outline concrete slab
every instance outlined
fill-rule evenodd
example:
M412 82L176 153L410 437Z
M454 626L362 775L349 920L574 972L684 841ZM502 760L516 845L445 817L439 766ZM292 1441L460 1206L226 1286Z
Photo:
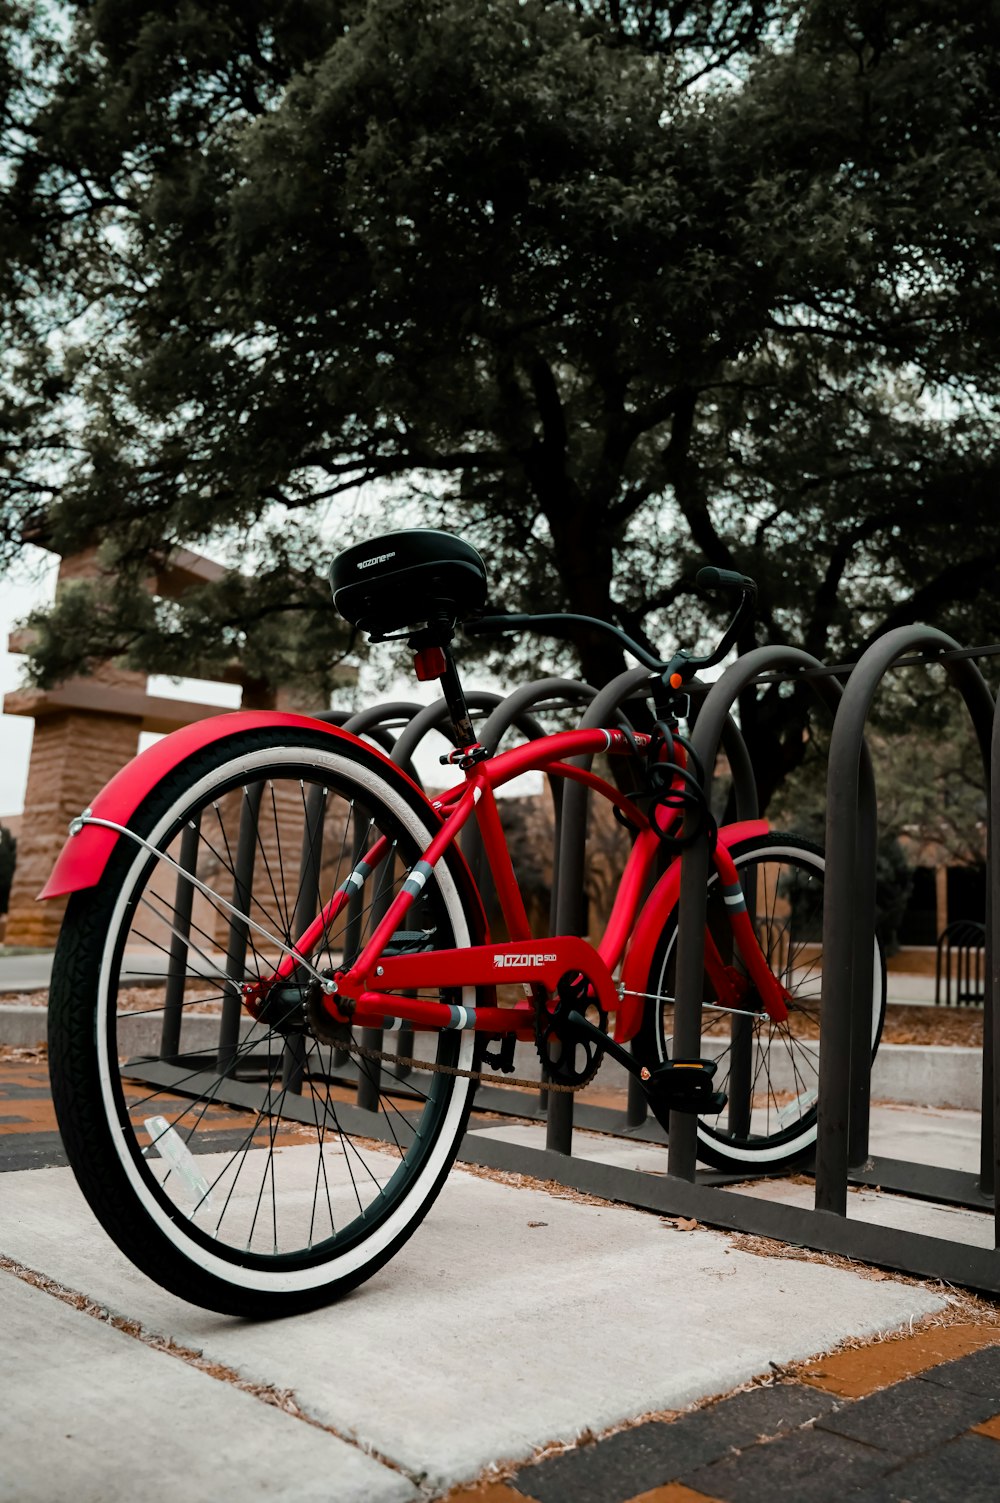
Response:
M0 1002L0 1045L18 1048L37 1048L46 1043L48 1009L43 1006L35 1006L25 1003Z
M885 1106L872 1106L871 1117L870 1150L873 1155L974 1173L978 1173L980 1165L981 1116L979 1110L958 1110L926 1106L922 1108Z
M375 1503L404 1503L418 1495L413 1483L358 1448L176 1358L158 1351L7 1273L0 1273L5 1372L4 1397L0 1412L0 1501L11 1503L173 1503L180 1494L212 1498L214 1503L245 1503L246 1498L326 1503L333 1497Z
M23 1048L37 1048L47 1041L48 1007L16 1002L0 1002L0 1044ZM121 1034L123 1052L158 1055L161 1046L163 1011L146 1010L135 1014ZM182 1021L180 1046L182 1050L196 1052L211 1047L218 1038L220 1024L218 1014L186 1012ZM244 1041L255 1026L251 1018L241 1019L240 1036Z
M14 954L0 954L0 993L23 991L45 988L49 985L54 951L46 950Z
M828 1349L846 1338L885 1331L945 1306L938 1292L807 1261L759 1259L733 1248L728 1235L704 1230L679 1231L658 1218L618 1207L587 1204L457 1171L419 1233L379 1275L339 1304L309 1315L271 1324L249 1325L202 1312L158 1290L119 1256L92 1218L68 1170L51 1169L5 1175L0 1250L142 1324L237 1370L245 1378L291 1390L306 1414L372 1447L436 1490L475 1476L491 1461L525 1457L540 1444L725 1391L775 1362L784 1363Z
M851 1188L848 1194L847 1218L951 1240L965 1245L992 1249L994 1245L994 1219L992 1211L981 1212L893 1195L874 1189ZM774 1180L736 1187L740 1193L758 1198L811 1208L813 1204L813 1186Z
M35 950L18 953L0 953L0 994L45 989L50 983L55 950ZM127 953L127 968L131 984L156 983L165 980L170 958L161 951L150 949L130 949ZM215 951L205 959L205 966L216 966L219 975L224 974L224 956Z
M980 1116L977 1112L952 1110L875 1105L871 1111L870 1151L873 1155L977 1173L979 1168ZM662 1146L578 1131L573 1136L574 1156L653 1173L666 1172L667 1149ZM544 1124L495 1125L478 1130L477 1134L526 1147L544 1149L546 1132Z
M892 1003L902 1003L906 1005L935 1005L935 978L933 973L923 974L895 971L890 964L886 974L887 988L887 1002ZM931 964L933 968L933 950L931 956Z

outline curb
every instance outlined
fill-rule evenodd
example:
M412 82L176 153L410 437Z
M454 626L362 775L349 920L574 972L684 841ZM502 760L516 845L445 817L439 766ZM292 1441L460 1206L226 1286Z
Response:
M37 1049L47 1043L47 1008L28 1004L0 1004L0 1046L30 1049ZM219 1016L212 1014L192 1014L184 1018L181 1037L181 1049L190 1053L211 1048L219 1030ZM141 1054L156 1055L159 1049L163 1018L163 1012L150 1012L137 1015L130 1027L128 1040L130 1051ZM245 1036L254 1025L248 1017L241 1025L241 1036Z
M960 1046L886 1044L880 1047L872 1071L872 1099L904 1105L971 1110L981 1110L982 1051ZM0 1047L39 1048L47 1039L47 1008L25 1004L0 1002ZM192 1015L185 1017L183 1041L189 1050L210 1047L219 1020L215 1015ZM133 1049L145 1053L156 1053L163 1013L150 1013L136 1019L131 1036ZM627 1073L611 1059L604 1060L598 1079L603 1088L626 1089ZM524 1074L537 1064L532 1046L519 1046L515 1067ZM712 1041L706 1040L706 1053L711 1053ZM247 1019L243 1029L254 1026Z

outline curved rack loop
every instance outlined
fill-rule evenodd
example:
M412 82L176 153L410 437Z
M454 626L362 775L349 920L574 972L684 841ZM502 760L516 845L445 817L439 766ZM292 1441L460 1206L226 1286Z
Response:
M588 684L563 678L552 677L531 682L502 699L479 730L480 739L491 755L495 753L503 737L512 726L520 729L529 740L538 740L546 734L545 730L528 711L577 701L590 702L598 691ZM552 896L550 906L550 923L554 917L555 894L558 886L558 850L564 790L561 778L548 776L547 781L552 795L555 814L555 847L553 858ZM463 835L463 850L480 886L489 875L482 859L482 842L478 825L470 823Z
M579 933L583 931L585 852L590 790L573 781L564 789L561 827L557 860L561 878L555 895L554 924L556 933ZM722 740L730 759L739 818L754 818L757 812L756 786L747 749L727 706L715 742L716 749ZM600 727L619 714L625 702L650 683L655 676L646 668L635 668L616 677L595 696L581 720L580 728ZM549 1103L546 1148L568 1155L572 1149L573 1097L568 1093L555 1096ZM636 1126L644 1120L645 1104L636 1088L630 1087L628 1123ZM697 723L704 717L713 691L709 691L704 704L700 707ZM706 687L696 679L688 688L697 695ZM593 758L574 758L575 765L588 768ZM565 878L570 871L576 875L571 886ZM710 764L714 766L715 749Z
M701 1049L701 1010L704 954L703 950L709 858L708 838L704 832L682 853L681 884L679 902L674 1040L678 1057L697 1058ZM692 733L692 744L706 770L706 796L710 796L716 756L733 706L739 695L763 674L776 669L826 670L817 658L797 648L763 645L735 661L708 692ZM671 1113L668 1164L670 1174L690 1181L694 1180L697 1151L697 1123L691 1114ZM821 701L835 714L843 692L834 678L827 676L808 680ZM874 810L874 786L868 754L859 747L859 764L864 766L862 793Z
M887 669L912 650L961 651L956 640L933 627L914 625L897 628L871 644L850 675L834 725L828 762L826 851L827 871L823 939L825 957L820 1023L824 1044L820 1054L816 1189L816 1208L846 1216L848 1168L867 1159L870 1058L863 1041L864 984L871 994L871 961L874 944L874 875L877 826L876 799L862 796L860 771L864 732L874 696ZM982 754L988 788L995 703L980 670L969 657L943 658L943 665L966 703ZM985 1009L984 1045L983 1142L992 1144L993 1130L991 1009ZM982 1152L980 1190L993 1193L993 1152ZM992 951L989 928L987 932L987 972Z

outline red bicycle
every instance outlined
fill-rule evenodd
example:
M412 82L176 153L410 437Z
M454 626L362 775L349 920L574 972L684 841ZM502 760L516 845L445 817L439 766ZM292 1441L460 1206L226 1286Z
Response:
M535 1042L555 1090L582 1088L608 1053L637 1077L664 1126L672 1109L697 1113L701 1157L725 1169L775 1168L799 1157L815 1142L823 857L817 847L752 820L714 829L705 958L703 1058L675 1059L670 1049L682 830L711 818L678 724L691 676L727 653L756 591L744 577L703 570L708 582L738 588L740 606L714 654L661 662L610 624L597 621L649 670L656 725L643 733L624 725L557 732L492 756L476 739L451 648L456 629L566 631L567 616L483 616L487 573L477 550L447 533L412 529L345 551L331 569L336 607L376 640L403 635L413 649L418 679L441 682L462 781L434 800L372 744L309 717L259 712L211 718L169 736L129 763L78 819L43 895L71 894L54 965L49 1012L53 1097L67 1153L86 1198L111 1237L142 1270L184 1298L227 1313L273 1316L328 1301L374 1273L414 1231L441 1188L466 1127L478 1078L512 1071L517 1040ZM578 935L533 935L503 832L494 793L529 769L582 782L631 830L632 846L603 937L596 946ZM482 899L455 838L477 822L506 937L492 940ZM569 759L603 754L630 759L640 791L629 794ZM871 1046L877 1047L885 999L884 966L876 953Z

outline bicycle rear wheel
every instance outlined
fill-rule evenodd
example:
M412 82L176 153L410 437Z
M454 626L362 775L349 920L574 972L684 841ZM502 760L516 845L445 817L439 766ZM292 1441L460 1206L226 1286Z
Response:
M816 1140L820 1037L819 1020L823 967L822 922L825 863L822 850L800 837L773 834L740 842L730 849L765 959L790 993L789 1018L780 1024L761 1016L761 1001L751 986L744 1001L746 1016L711 1011L716 995L706 974L702 1031L702 1055L718 1060L714 1085L730 1098L721 1113L699 1117L697 1127L699 1159L722 1170L786 1166L807 1153ZM677 937L677 908L669 916L653 956L645 991L660 1002L648 1001L635 1046L639 1059L653 1066L670 1060ZM731 961L731 934L719 877L713 872L708 885L707 924L726 960ZM876 940L873 964L871 1043L874 1058L885 1012L886 980L882 949Z
M415 1230L443 1183L465 1129L474 1089L472 1080L372 1059L356 1046L392 1048L390 1040L335 1026L322 1009L315 977L302 970L269 996L256 1022L242 1006L242 988L266 977L339 886L350 880L351 903L317 940L309 957L312 972L331 973L358 952L434 833L434 819L417 790L361 742L299 730L292 745L268 729L226 739L184 763L153 791L130 823L151 849L121 837L99 887L72 897L57 950L50 1002L50 1055L54 1103L70 1162L93 1210L116 1243L146 1273L182 1297L223 1312L255 1316L288 1313L327 1301L373 1274ZM483 937L464 866L448 855L431 875L391 946L395 952L466 945ZM449 1031L416 1035L418 1058L460 1069L473 1066L475 1034ZM389 853L368 872L358 863L383 836Z

